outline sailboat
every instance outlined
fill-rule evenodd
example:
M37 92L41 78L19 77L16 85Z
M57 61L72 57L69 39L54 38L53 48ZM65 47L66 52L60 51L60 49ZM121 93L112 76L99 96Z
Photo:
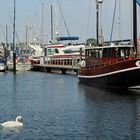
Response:
M7 67L9 71L13 71L15 75L16 73L16 71L26 71L31 69L31 62L27 60L27 57L26 56L18 57L16 55L16 45L15 40L16 42L15 38L16 32L15 20L16 16L16 0L14 0L14 11L13 26L13 48L12 55L13 59L8 61L7 62Z
M87 85L114 88L126 88L126 89L135 87L136 86L140 85L140 55L138 54L137 47L137 3L140 4L140 0L133 0L133 43L127 42L129 43L120 44L122 43L116 43L118 44L111 43L111 45L105 46L99 46L98 43L98 35L97 38L97 46L93 46L87 47L85 49L85 56L84 63L82 61L82 65L80 67L78 75L79 82ZM97 5L99 4L98 2L102 2L97 0Z

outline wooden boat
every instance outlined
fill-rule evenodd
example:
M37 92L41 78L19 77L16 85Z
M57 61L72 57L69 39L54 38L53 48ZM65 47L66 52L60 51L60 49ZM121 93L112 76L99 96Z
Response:
M140 55L138 54L137 47L137 27L136 20L137 22L136 15L136 0L133 0L133 15L134 13L133 20L134 25L133 30L133 43L123 44L118 43L116 46L116 44L112 44L108 46L104 46L88 47L85 50L85 56L84 65L80 67L79 74L78 73L79 82L85 84L93 86L98 86L121 88L127 88L135 86L140 85Z

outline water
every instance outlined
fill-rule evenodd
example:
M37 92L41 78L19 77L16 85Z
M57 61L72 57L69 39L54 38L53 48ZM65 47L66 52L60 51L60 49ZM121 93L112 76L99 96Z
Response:
M34 72L28 72L24 73L19 73L15 76L11 73L0 73L0 88L1 86L0 95L0 122L8 120L14 120L17 115L21 115L23 118L24 128L14 130L0 129L0 140L125 140L140 139L140 91L113 91L102 89L88 87L83 85L79 84L76 76L72 75L65 75L44 73Z

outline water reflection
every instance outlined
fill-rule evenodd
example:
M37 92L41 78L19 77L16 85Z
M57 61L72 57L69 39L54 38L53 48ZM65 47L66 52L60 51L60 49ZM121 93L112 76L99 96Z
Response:
M15 127L13 128L0 128L2 129L2 133L6 134L10 134L15 133L16 134L20 134L22 130L22 127Z
M14 118L19 115L18 112L19 108L18 110L18 103L17 102L18 98L17 100L18 95L17 97L18 92L17 89L18 91L17 86L18 88L17 76L13 74L11 78L13 79L11 79L12 81L12 85L13 83L12 88L13 92L10 94L12 94L11 99L11 105L12 115Z
M108 90L96 88L88 87L83 85L79 85L80 93L84 95L87 106L86 110L89 110L86 117L88 122L90 119L91 124L95 125L92 130L95 134L96 139L140 139L140 96L139 91L135 91L125 90L122 91L118 90ZM95 110L93 115L89 115L89 112L94 112L91 110ZM90 109L89 106L95 107L91 109Z

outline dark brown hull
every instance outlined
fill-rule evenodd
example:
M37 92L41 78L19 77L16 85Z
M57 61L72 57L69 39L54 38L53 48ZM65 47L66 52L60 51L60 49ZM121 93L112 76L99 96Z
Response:
M79 71L79 76L78 74L79 82L87 85L96 86L113 87L126 88L134 86L140 85L140 59L133 59L135 60L130 60L124 61L117 63L112 64L105 66L94 68L81 68Z

